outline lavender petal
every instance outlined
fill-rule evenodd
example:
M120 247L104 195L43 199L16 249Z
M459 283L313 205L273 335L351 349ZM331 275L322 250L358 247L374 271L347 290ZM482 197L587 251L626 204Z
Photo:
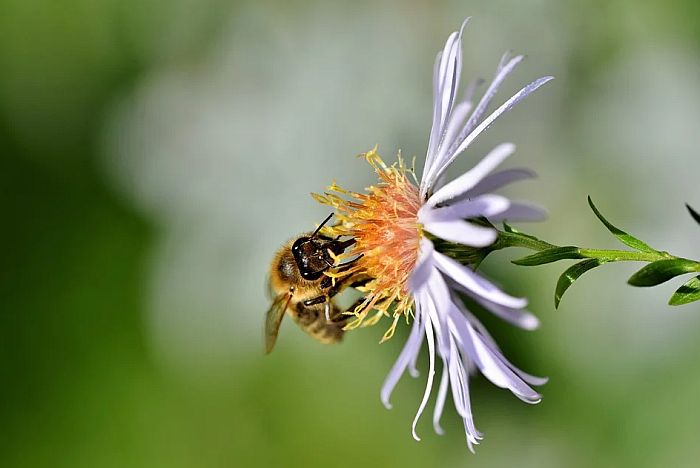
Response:
M510 208L511 204L510 200L504 196L491 194L487 194L473 198L460 200L455 202L451 200L448 204L436 208L428 205L423 205L420 209L418 215L420 222L432 221L437 222L444 221L461 220L478 217L492 217L500 214L506 211Z
M504 143L499 145L492 150L480 161L471 169L438 190L427 200L426 205L435 206L454 198L466 192L474 187L488 174L515 151L515 146L511 143Z
M446 275L469 290L492 302L509 307L518 308L525 307L527 303L526 299L513 297L503 292L493 284L471 270L452 259L438 252L434 252L432 256L435 266Z
M493 350L473 327L459 309L450 310L450 323L455 328L451 329L457 336L459 341L469 355L473 359L481 373L496 386L509 390L522 401L533 404L541 401L541 395L535 391L516 373L511 368L512 364L504 362L505 358L498 352Z
M433 166L438 168L433 173L431 180L436 180L461 152L462 152L487 128L499 117L513 108L519 102L540 87L554 78L549 76L537 79L523 88L482 121L473 131L471 131L445 162L437 160Z
M435 371L435 347L432 322L429 317L425 317L425 334L428 346L429 356L429 370L424 394L418 410L412 424L412 436L417 441L421 440L419 436L417 435L416 430L417 423L427 404L432 388Z
M443 357L443 368L433 415L433 425L435 432L439 435L443 435L444 431L440 425L440 421L446 399L449 382L449 372L447 360Z
M522 180L531 179L536 177L536 173L530 169L524 168L513 168L504 170L490 174L485 177L472 188L460 196L460 200L464 196L472 197L492 192L506 185Z
M438 237L453 242L475 247L482 247L490 245L497 239L497 233L494 229L478 226L462 220L454 220L450 221L424 222L424 229Z
M491 216L488 216L490 221L494 222L506 220L511 221L540 221L545 220L548 216L547 210L536 205L519 202L512 202L509 208L501 212Z
M419 255L408 282L410 290L415 292L420 289L427 280L433 268L432 262L432 258L434 251L434 247L431 241L424 237L420 239L419 250Z
M395 363L385 379L380 392L380 398L382 402L387 409L391 409L390 397L392 392L402 375L410 361L415 358L420 350L420 345L422 340L423 324L421 320L420 311L416 310L415 319L410 333L405 345Z
M458 283L451 282L450 287L454 288L467 295L491 313L511 324L526 330L533 330L539 327L540 323L539 319L534 315L526 310L519 308L514 308L495 303L487 300L471 291ZM454 301L460 304L461 301Z

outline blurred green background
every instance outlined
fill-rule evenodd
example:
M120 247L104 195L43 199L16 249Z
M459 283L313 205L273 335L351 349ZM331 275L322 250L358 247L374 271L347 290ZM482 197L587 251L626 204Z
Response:
M419 427L423 442L412 441L409 428L425 383L407 377L399 383L390 412L379 404L378 390L400 349L406 326L389 344L377 344L387 324L351 333L342 346L323 347L286 322L273 355L262 356L261 325L266 306L265 277L273 252L285 239L312 227L328 213L307 195L333 180L358 190L374 181L368 167L353 156L377 144L388 161L398 148L422 161L431 121L431 63L449 33L467 16L475 16L464 39L464 77L491 77L502 52L511 48L529 57L499 94L500 102L533 78L552 73L558 78L509 113L460 159L453 173L466 168L495 143L512 140L520 148L508 165L533 167L541 177L508 190L508 194L548 206L549 222L521 227L559 244L616 245L586 207L588 193L611 220L657 247L697 259L699 231L684 211L683 201L700 206L697 172L700 112L700 4L696 1L487 1L229 2L222 0L0 0L0 176L3 252L0 273L0 467L464 466L611 467L699 466L700 306L666 307L675 283L647 290L627 288L624 281L637 265L613 265L582 278L555 312L551 296L563 264L529 269L507 265L519 252L500 252L484 268L511 293L526 295L543 324L537 332L517 331L492 318L482 317L511 359L525 370L550 377L541 405L528 406L477 377L472 387L476 424L487 436L474 457L467 452L461 423L450 406L445 417L446 436L435 436L427 416Z

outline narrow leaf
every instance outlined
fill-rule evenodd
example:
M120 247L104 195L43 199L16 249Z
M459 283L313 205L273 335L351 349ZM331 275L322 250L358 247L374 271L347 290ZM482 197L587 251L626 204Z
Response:
M513 233L519 233L519 231L508 224L504 221L503 224L504 229L506 232Z
M590 207L598 218L606 227L610 232L614 235L624 244L639 251L652 253L657 252L644 242L625 232L613 225L603 217L603 216L594 204L590 196L588 196L588 202Z
M573 246L564 246L545 250L519 259L513 260L512 263L523 266L535 266L554 262L565 259L580 259L585 258L580 252L580 248Z
M692 218L699 224L700 224L700 213L696 212L690 205L686 203L686 207L688 210Z
M503 222L504 230L504 231L509 233L518 235L522 237L539 241L540 239L532 235L526 234L511 226L505 222Z
M674 258L661 260L651 263L647 265L635 273L628 281L630 285L642 287L654 286L665 282L679 275L693 272L700 271L700 263L691 260Z
M604 263L604 262L598 259L588 259L573 265L563 272L557 283L555 291L555 307L557 309L562 297L568 288L584 273Z
M681 286L671 297L669 301L669 305L677 306L686 304L700 300L700 276L698 276L693 278Z

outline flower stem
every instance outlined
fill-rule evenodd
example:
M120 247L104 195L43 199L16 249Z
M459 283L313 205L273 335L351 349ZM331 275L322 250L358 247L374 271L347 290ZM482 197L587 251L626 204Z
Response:
M658 285L676 277L700 272L700 261L675 256L667 252L655 249L643 241L615 226L605 218L595 205L589 196L588 203L595 215L613 236L631 250L601 249L583 248L571 245L559 246L521 232L504 222L501 230L485 218L467 220L482 226L495 229L498 234L497 238L492 245L480 248L470 247L431 237L437 250L446 254L465 265L470 265L476 270L482 262L491 252L511 247L525 248L536 253L511 261L516 265L525 266L536 266L566 260L578 261L566 269L559 278L555 291L555 308L558 306L565 291L584 273L607 263L628 261L648 263L629 278L627 282L631 286L646 287ZM682 285L670 298L669 304L674 306L700 301L700 274ZM700 215L688 206L691 216L700 223Z
M606 262L630 261L653 262L660 260L673 259L680 259L698 263L694 260L681 258L664 251L659 251L643 252L627 250L605 249L577 248L577 252L581 258L594 258ZM498 238L494 244L488 248L492 251L499 250L510 247L520 247L535 251L540 252L552 249L558 249L563 247L542 240L530 235L524 234L509 227L505 231L498 230Z
M642 252L615 250L593 249L579 249L582 255L587 258L596 258L605 262L630 261L652 262L665 259L671 259L678 258L666 252Z
M498 237L495 243L489 248L492 250L498 250L509 247L521 247L536 251L542 251L558 247L558 246L541 240L532 236L515 231L502 231L498 230Z
M632 248L628 250L580 248L576 246L560 246L521 232L504 223L502 230L483 218L471 221L483 226L495 229L499 235L491 246L477 248L451 242L428 235L436 249L465 265L469 265L476 270L484 259L493 251L514 247L524 248L536 253L511 261L520 266L534 266L566 260L578 260L560 276L555 289L555 308L558 306L565 291L584 273L607 263L628 261L649 263L627 280L629 285L642 287L655 286L678 276L700 271L700 261L677 257L665 251L656 250L644 242L618 229L605 220L606 227L623 243ZM700 275L681 286L669 301L669 305L681 305L700 300ZM602 219L602 215L596 210L596 214Z

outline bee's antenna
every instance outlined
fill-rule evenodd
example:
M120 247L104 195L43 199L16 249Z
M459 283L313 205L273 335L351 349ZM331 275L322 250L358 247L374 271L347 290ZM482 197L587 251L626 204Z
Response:
M309 238L310 239L316 238L315 237L323 226L333 217L333 213L331 213L316 229L311 235Z

